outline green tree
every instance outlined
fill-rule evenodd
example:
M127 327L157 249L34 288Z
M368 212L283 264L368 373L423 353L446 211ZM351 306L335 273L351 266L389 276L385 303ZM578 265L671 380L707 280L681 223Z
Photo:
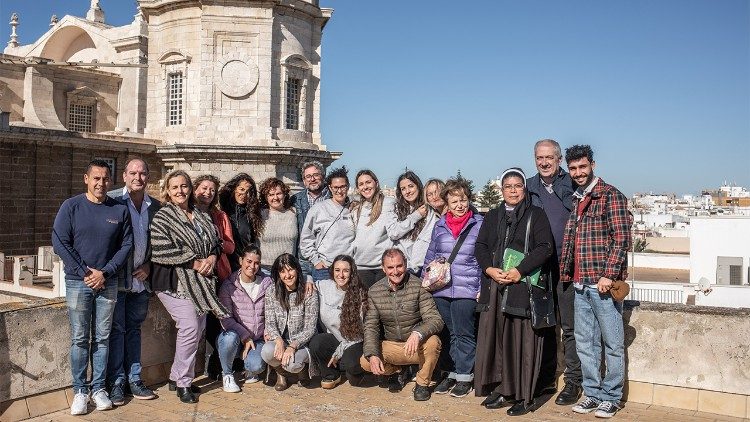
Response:
M492 180L489 180L481 192L481 198L479 202L480 207L491 209L497 207L501 201L501 197L499 192L495 189L493 185Z
M465 181L468 185L469 187L471 192L474 193L475 191L475 187L473 181L462 176L461 170L459 168L458 170L455 179Z

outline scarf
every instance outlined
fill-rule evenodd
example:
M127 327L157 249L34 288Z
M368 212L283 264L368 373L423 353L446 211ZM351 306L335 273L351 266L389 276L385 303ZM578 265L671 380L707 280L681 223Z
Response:
M157 212L151 224L152 261L162 265L172 266L178 279L177 292L187 296L195 306L197 313L201 315L212 311L220 320L231 315L219 301L215 291L216 282L214 276L206 277L193 270L191 262L195 259L205 259L210 255L219 253L221 244L215 227L209 215L197 209L193 209L193 221L191 222L180 208L172 203L168 203Z
M451 232L454 238L458 238L461 231L465 226L470 218L473 216L473 212L470 210L460 217L456 217L449 211L446 215L446 224L448 228Z

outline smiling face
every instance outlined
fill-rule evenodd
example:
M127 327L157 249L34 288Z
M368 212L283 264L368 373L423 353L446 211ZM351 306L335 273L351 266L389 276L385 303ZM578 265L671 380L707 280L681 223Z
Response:
M447 200L448 209L451 214L456 217L460 217L467 213L469 209L469 201L467 195L461 190L457 191L449 192L447 196L448 202Z
M441 212L445 205L445 201L441 197L439 188L437 183L430 183L425 189L426 200L430 206Z
M257 273L260 268L261 257L254 253L246 253L243 257L241 263L241 269L243 274L246 278L253 281Z
M503 197L506 203L511 206L514 206L520 203L525 197L524 181L521 177L515 176L508 176L502 182L502 189Z
M377 183L370 175L366 174L361 174L357 179L357 189L359 193L364 199L369 201L375 193L377 187Z
M558 155L557 149L551 144L545 143L541 143L535 150L535 165L541 177L548 179L558 174L562 158L562 157Z
M323 175L321 171L315 166L308 166L303 172L303 183L306 189L315 193L319 193L323 186Z
M149 177L148 171L144 162L136 159L130 162L123 173L123 179L128 192L141 192L146 188Z
M295 291L297 287L297 271L295 268L288 266L283 266L279 272L279 277L285 287L289 291Z
M251 185L248 181L242 179L238 184L234 190L234 199L237 204L242 205L246 204L248 200L249 192Z
M167 190L170 202L171 202L183 209L187 209L189 205L189 197L191 194L191 186L185 177L181 175L179 175L169 179L167 183Z
M339 260L334 263L333 268L333 278L338 287L344 289L349 283L351 279L351 274L352 270L349 262L343 260Z
M578 186L585 187L593 180L594 176L595 162L590 162L587 156L582 158L568 162L568 167L570 175L573 180Z
M210 206L216 194L217 187L215 183L209 180L203 180L198 186L195 190L194 194L196 201L200 204L204 206Z
M284 211L284 194L282 189L279 185L275 187L270 189L266 196L266 200L270 208L276 211Z
M406 264L403 258L400 254L396 253L395 254L389 255L384 258L382 266L385 273L389 280L391 284L397 285L405 279L404 275L406 271Z
M419 189L417 185L412 181L406 178L400 181L398 187L402 196L409 204L413 204L417 201L419 194Z
M347 178L341 178L337 177L331 179L330 183L329 188L332 194L332 199L341 205L343 205L346 203L347 195L348 187L349 189Z
M109 169L105 167L92 166L84 176L84 181L87 186L87 195L99 202L102 202L106 199L108 188L111 182L109 173Z

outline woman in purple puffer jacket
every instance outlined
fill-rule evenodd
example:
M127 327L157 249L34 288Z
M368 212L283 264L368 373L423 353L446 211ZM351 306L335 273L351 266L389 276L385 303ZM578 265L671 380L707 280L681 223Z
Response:
M443 368L448 374L433 391L438 394L449 394L454 397L462 397L468 395L473 388L473 372L476 344L475 318L476 300L480 288L481 270L474 255L475 242L484 217L472 211L471 202L472 194L468 185L463 179L450 179L446 183L440 195L447 204L448 211L435 225L429 247L424 261L425 266L439 257L449 258L462 233L469 231L451 265L451 281L447 286L433 293L434 300L445 324L441 337L444 345L449 344L449 348L444 346L441 358Z
M246 374L246 384L260 381L259 375L265 370L266 365L260 355L264 344L265 322L265 292L272 283L272 279L260 272L261 254L260 249L254 245L249 245L242 253L240 260L240 269L232 273L221 285L218 299L231 313L230 317L221 320L222 331L217 338L217 345L223 373L223 388L225 392L236 393L240 391L233 376L233 362L235 358L242 358Z

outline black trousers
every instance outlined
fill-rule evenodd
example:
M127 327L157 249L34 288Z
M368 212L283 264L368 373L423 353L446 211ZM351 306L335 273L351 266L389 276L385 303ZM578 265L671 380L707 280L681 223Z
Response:
M339 371L345 371L350 382L353 377L363 376L364 372L360 364L360 358L363 353L363 343L359 342L347 348L339 360L336 368L328 367L328 363L336 349L340 343L333 334L325 333L317 333L311 340L308 346L312 358L317 364L321 372L321 376L323 380L335 380L339 375Z
M577 353L574 332L574 310L575 288L573 282L557 282L555 302L558 309L559 320L558 325L561 331L565 365L563 376L565 382L580 386L582 381L581 364ZM555 328L545 330L542 360L542 366L538 386L545 387L553 383L556 379L558 334Z
M381 279L385 277L385 273L382 269L368 270L362 270L358 269L358 274L363 285L367 290L374 284Z

